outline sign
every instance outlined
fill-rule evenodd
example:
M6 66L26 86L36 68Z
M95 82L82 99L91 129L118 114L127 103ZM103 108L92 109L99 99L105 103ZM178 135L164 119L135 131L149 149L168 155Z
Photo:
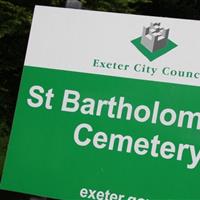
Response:
M200 25L198 21L97 12L36 6L35 10L22 78L11 136L1 184L3 189L60 199L73 200L81 199L114 200L159 200L168 199L185 200L200 199L199 181L200 175L200 79L199 57L200 47L198 40L200 33Z

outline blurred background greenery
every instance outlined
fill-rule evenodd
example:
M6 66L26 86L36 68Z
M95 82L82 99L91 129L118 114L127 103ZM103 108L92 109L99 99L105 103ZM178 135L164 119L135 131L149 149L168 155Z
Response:
M24 60L33 13L34 7L36 5L42 5L64 7L66 0L0 0L0 177L2 172L2 164L4 160L10 132L12 123L13 117L17 96ZM125 13L148 15L173 17L191 19L200 19L200 0L81 0L83 9ZM10 199L20 199L11 197ZM23 200L23 197L19 198Z

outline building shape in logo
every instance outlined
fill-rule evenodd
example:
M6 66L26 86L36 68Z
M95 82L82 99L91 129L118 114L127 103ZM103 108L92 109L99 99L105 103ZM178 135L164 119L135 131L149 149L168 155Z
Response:
M143 32L141 42L142 45L146 47L149 51L154 52L162 48L166 47L166 46L168 39L169 33L169 29L167 29L161 28L160 23L151 23L150 27L143 27Z
M146 27L143 27L143 30L142 37L137 38L131 41L132 44L145 56L151 61L152 61L165 54L173 49L178 46L174 42L169 39L169 33L170 29L163 28L161 27L161 23L151 23L150 26Z

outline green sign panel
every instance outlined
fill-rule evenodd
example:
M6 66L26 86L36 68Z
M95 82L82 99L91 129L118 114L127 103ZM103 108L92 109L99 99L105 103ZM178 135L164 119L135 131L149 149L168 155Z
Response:
M191 41L182 41L186 38L180 35L177 25L184 27L189 22L181 20L124 15L41 7L37 7L35 12L16 109L11 136L1 183L2 189L66 200L92 199L99 200L195 200L200 199L199 181L200 177L200 92L199 81L200 73L195 66L195 62L191 62L191 69L187 65L187 61L181 56L183 49ZM160 21L171 29L159 28L160 23L151 23L150 28L144 28L151 21L155 22ZM101 26L109 32L105 35L97 31L95 27ZM149 61L148 56L142 53L144 49L150 55L158 55ZM121 27L119 35L113 36L117 27ZM134 41L140 31L143 37ZM117 45L121 44L121 49L116 48L116 39L119 41ZM194 59L198 57L197 48L194 52ZM130 29L130 23L135 24L134 30ZM155 43L148 42L148 38ZM153 39L156 34L157 41ZM175 33L170 35L171 31Z

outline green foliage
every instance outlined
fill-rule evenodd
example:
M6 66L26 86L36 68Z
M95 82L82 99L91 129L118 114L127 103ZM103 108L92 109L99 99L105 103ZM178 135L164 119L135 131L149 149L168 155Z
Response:
M2 173L3 168L3 164L5 159L5 156L7 148L8 141L9 137L5 135L3 136L1 136L0 139L0 151L1 149L0 154L0 178ZM1 124L0 126L1 128ZM4 130L3 128L2 130Z
M15 5L8 1L4 1L0 0L0 81L1 79L0 86L0 136L7 134L9 134L9 128L7 128L11 126L12 115L14 108L15 101L17 90L19 83L19 78L21 73L20 69L23 62L26 45L30 27L32 15L32 13L25 8ZM6 129L2 128L6 126Z
M198 0L152 0L152 4L151 5L146 11L147 11L146 14L160 16L173 17L177 18L196 19L200 19L200 1Z
M17 31L20 31L20 34L27 33L28 33L28 30L26 26L27 24L30 25L31 19L32 14L25 9L25 8L13 5L12 3L3 1L0 1L0 39L7 35L11 35L16 34Z
M106 0L82 0L83 6L87 9L93 10L108 11L112 12L129 13L142 14L146 15L161 16L172 17L181 18L196 19L200 19L200 1L198 0Z
M126 13L141 13L143 7L144 7L151 3L151 0L111 0L107 1L103 0L82 0L83 6L88 9L92 10L105 11L113 12Z

